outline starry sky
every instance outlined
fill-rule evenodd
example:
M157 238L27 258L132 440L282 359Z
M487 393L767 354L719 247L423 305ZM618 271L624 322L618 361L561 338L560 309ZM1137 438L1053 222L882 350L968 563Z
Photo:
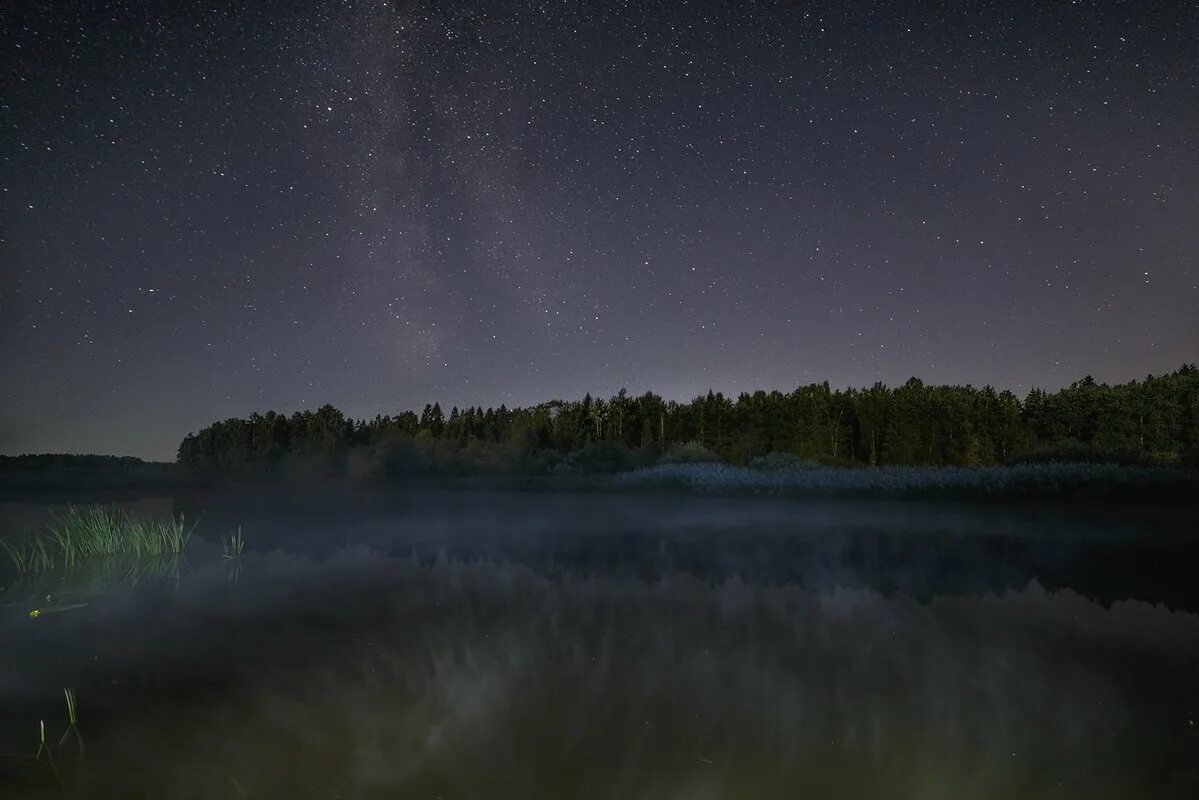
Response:
M358 418L441 402L443 406L516 404L651 390L673 399L827 380L838 386L923 380L1055 389L1086 374L1117 382L1199 360L1199 18L1192 3L948 3L256 2L29 2L0 9L0 452L106 452L169 460L182 436L218 418L331 404Z

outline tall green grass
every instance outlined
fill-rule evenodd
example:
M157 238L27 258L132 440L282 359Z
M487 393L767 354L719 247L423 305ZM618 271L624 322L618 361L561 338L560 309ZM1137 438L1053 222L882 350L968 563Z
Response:
M71 505L63 512L54 514L43 530L36 531L15 542L0 541L1 545L19 572L39 572L60 566L69 567L84 561L121 555L133 559L174 558L181 556L196 525L186 526L183 516L153 519L138 518L114 506L97 506L79 507Z

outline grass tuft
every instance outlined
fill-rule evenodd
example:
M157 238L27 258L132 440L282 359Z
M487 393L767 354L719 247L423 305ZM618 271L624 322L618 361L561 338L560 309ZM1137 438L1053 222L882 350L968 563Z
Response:
M181 556L196 525L186 526L183 516L155 519L138 518L117 507L97 506L81 507L70 505L64 512L53 515L45 530L32 533L16 543L0 541L0 545L19 572L38 572L52 569L58 566L71 567L81 562L113 556L129 556L137 559L160 558L176 559Z
M240 525L230 536L222 538L223 558L232 560L240 558L243 552L245 541Z

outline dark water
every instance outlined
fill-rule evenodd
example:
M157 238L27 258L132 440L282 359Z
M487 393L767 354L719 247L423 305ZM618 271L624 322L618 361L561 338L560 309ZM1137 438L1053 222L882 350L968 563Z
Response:
M177 572L103 565L8 587L0 606L0 797L637 798L1189 798L1199 796L1199 543L1194 510L791 502L519 493L424 492L398 495L274 496L247 494L144 501L141 508L205 512L197 540ZM248 552L236 563L222 559L218 537L238 524L246 534ZM0 530L35 523L43 507L0 505ZM67 726L64 687L77 697L79 737L57 744ZM33 758L43 719L55 765Z

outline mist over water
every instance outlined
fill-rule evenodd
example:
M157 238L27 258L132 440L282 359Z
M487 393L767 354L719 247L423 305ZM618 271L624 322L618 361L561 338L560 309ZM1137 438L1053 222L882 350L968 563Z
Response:
M90 590L87 608L30 620L24 611L45 586L14 586L5 597L0 645L0 753L36 750L38 719L63 730L62 688L75 688L87 760L63 765L61 786L24 761L0 758L0 788L17 787L27 796L310 797L1189 797L1198 788L1199 618L1178 562L1189 556L1190 511L845 503L481 492L423 492L388 496L210 496L173 498L176 510L206 509L198 539L179 573ZM220 557L219 535L240 523L249 551L234 565ZM6 525L37 510L2 508Z

